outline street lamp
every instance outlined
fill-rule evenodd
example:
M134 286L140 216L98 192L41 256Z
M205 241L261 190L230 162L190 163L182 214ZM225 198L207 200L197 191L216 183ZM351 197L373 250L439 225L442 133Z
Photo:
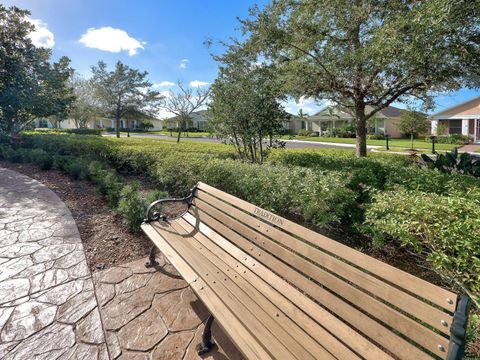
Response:
M386 146L386 150L389 151L389 135L387 134L385 134Z

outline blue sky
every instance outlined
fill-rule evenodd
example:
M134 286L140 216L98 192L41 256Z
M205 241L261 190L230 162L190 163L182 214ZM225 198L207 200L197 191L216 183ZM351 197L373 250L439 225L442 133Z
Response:
M90 66L103 59L110 66L119 60L132 67L148 71L150 81L156 84L160 91L169 89L169 83L174 83L180 80L187 84L199 85L213 82L217 73L217 65L209 55L209 51L203 44L206 39L227 40L231 36L240 36L238 18L245 18L249 7L255 3L263 4L268 0L136 0L3 0L4 5L9 6L14 5L31 11L31 18L37 27L35 40L53 49L54 58L65 55L72 59L72 66L85 77L90 75ZM437 111L441 110L480 94L478 90L465 90L437 97ZM312 114L322 106L309 99L303 99L299 104L292 101L285 105L288 111L296 113L300 107L307 113Z

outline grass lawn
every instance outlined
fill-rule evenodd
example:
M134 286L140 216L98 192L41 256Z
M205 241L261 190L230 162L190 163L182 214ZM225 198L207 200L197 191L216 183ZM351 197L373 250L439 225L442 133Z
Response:
M170 136L170 132L166 131L158 131L138 132L133 132L132 130L131 134L148 134L165 135ZM209 137L211 136L211 134L207 132L188 132L188 137ZM172 132L172 133L173 138L178 136L178 132ZM186 133L182 132L181 138L182 137L187 137ZM119 133L123 134L127 134L127 132L122 131Z
M327 142L349 144L355 144L357 139L353 138L342 138L320 137L303 137L295 136L291 139L300 140L322 142ZM410 148L410 140L405 138L399 138L395 139L389 139L389 147L400 148L406 149ZM416 139L413 144L415 149L431 149L431 143L424 141L420 139ZM435 144L435 148L439 150L450 150L456 147L460 147L460 145L450 144L439 144ZM367 145L381 146L385 146L386 142L385 140L367 140ZM290 136L284 136L283 139L290 139Z
M210 137L211 135L210 133L206 132L188 132L188 137ZM170 132L168 131L148 131L147 134L153 134L166 135L170 135ZM172 136L176 137L179 134L176 132L172 132ZM186 133L182 132L181 138L182 137L187 137Z

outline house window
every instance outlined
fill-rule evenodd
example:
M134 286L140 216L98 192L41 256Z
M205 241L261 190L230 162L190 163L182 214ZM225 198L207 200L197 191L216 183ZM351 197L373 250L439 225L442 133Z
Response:
M48 128L48 120L46 119L40 119L38 125L39 128Z
M306 129L305 122L306 121L301 121L301 129L304 130Z
M376 119L375 122L375 133L378 134L384 134L385 132L385 124L384 119Z
M462 120L450 120L449 123L449 133L450 135L455 134L462 134Z
M204 130L204 122L202 121L197 121L197 129L200 130Z

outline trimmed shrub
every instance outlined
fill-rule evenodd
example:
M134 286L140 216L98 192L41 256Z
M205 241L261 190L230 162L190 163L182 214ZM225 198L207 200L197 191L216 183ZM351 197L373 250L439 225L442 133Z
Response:
M40 167L40 169L44 170L48 170L52 168L54 160L52 156L45 151L41 149L33 149L30 151L29 158L30 162Z
M385 140L385 135L381 133L377 134L369 134L367 135L367 139L372 140Z
M391 238L400 240L402 245L409 246L419 252L423 251L428 253L427 259L442 273L448 278L454 279L472 294L478 301L480 292L480 258L472 254L480 254L480 201L476 198L457 196L447 196L430 193L403 190L382 192L375 195L366 213L366 221L374 234L377 243L382 243Z
M15 163L21 163L27 161L28 161L28 154L27 150L23 149L14 149L10 146L7 145L2 147L2 157L6 160Z
M120 198L118 204L117 211L123 218L125 222L132 232L136 232L140 230L140 226L144 219L146 209L150 203L157 199L166 197L166 193L157 191L149 193L145 195L140 193L140 186L139 182L135 181L123 187L120 193Z

